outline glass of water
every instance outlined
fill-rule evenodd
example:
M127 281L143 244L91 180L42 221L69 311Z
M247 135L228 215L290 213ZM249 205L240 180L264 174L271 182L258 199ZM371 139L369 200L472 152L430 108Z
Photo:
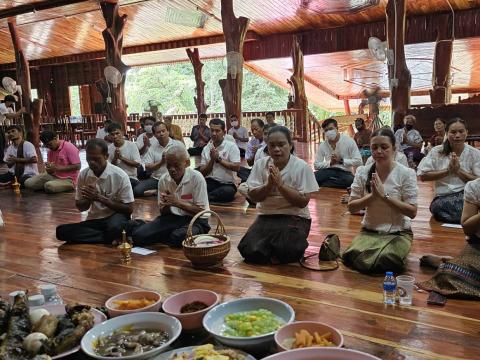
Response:
M413 287L415 280L414 276L405 275L401 275L396 277L397 285L397 292L400 305L404 305L408 306L412 305Z

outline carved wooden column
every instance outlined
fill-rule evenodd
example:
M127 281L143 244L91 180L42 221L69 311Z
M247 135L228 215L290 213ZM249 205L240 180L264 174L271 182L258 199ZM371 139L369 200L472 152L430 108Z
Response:
M221 0L221 8L222 26L226 44L226 52L239 52L243 57L243 46L250 19L243 17L236 18L233 9L233 0ZM221 89L225 105L226 120L229 128L230 124L230 115L236 115L241 122L242 113L241 106L243 71L239 71L237 74L235 80L227 71L227 78L219 80L219 84Z
M450 72L453 49L453 42L452 23L450 14L446 14L441 16L443 20L437 23L437 35L433 65L432 84L433 89L429 91L432 104L445 104L450 102L451 94L451 76Z
M101 92L106 106L107 116L113 120L126 126L127 116L124 90L125 84L125 76L129 67L123 63L121 59L123 47L123 32L127 19L127 15L119 15L119 11L118 0L107 0L101 2L102 13L106 23L106 28L102 33L104 39L106 52L106 59L107 65L115 67L122 75L122 82L115 87L113 84L107 83L105 79L101 80L99 85L102 89L109 90ZM111 99L106 99L109 94Z
M26 112L23 116L24 124L26 133L25 135L27 140L31 142L35 147L38 155L41 155L39 148L40 116L32 116L31 87L29 63L25 56L16 27L16 20L13 18L8 18L8 25L11 36L15 54L17 82L21 87L20 105L24 107Z
M194 96L194 100L197 110L197 114L199 115L203 113L206 113L208 106L205 102L205 92L204 94L205 83L202 78L202 69L204 64L200 61L199 52L198 48L194 48L193 50L189 49L186 49L187 54L193 67L196 84L196 96Z
M410 104L411 75L406 63L404 47L405 39L406 7L406 0L388 0L386 9L387 23L387 34L388 48L394 50L394 54L395 64L388 66L389 78L398 80L398 86L391 86L392 122L395 128L399 127L402 123Z
M296 36L294 36L291 55L292 57L293 73L288 81L291 85L293 89L293 100L295 105L294 108L302 111L298 114L295 123L295 132L294 136L301 141L306 142L308 137L308 128L307 119L308 107L307 109L308 102L305 91L304 80L304 62L303 53L300 46L300 39Z

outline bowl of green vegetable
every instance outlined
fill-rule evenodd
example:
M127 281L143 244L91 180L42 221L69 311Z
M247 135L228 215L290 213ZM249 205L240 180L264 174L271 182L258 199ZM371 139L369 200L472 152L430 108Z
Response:
M288 304L282 301L276 299L263 297L250 297L229 301L221 304L215 307L208 312L203 319L203 326L217 341L227 346L247 350L255 350L268 347L273 344L274 335L278 328L285 324L293 322L295 318L295 313L292 307Z

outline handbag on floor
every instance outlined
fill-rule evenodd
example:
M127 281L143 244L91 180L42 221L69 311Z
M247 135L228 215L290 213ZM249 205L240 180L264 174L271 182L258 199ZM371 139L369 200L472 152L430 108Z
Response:
M340 256L340 240L337 234L330 234L325 237L319 249L318 258L317 262L308 261L311 259L317 257L317 254L313 254L302 257L300 261L301 266L312 270L321 271L329 271L338 269L339 266L338 259Z

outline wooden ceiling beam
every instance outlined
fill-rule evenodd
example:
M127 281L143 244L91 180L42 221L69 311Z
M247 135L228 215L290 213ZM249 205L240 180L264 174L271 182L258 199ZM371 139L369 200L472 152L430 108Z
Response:
M46 0L42 1L24 4L0 10L0 19L6 18L38 11L50 9L82 2L86 2L90 0Z

